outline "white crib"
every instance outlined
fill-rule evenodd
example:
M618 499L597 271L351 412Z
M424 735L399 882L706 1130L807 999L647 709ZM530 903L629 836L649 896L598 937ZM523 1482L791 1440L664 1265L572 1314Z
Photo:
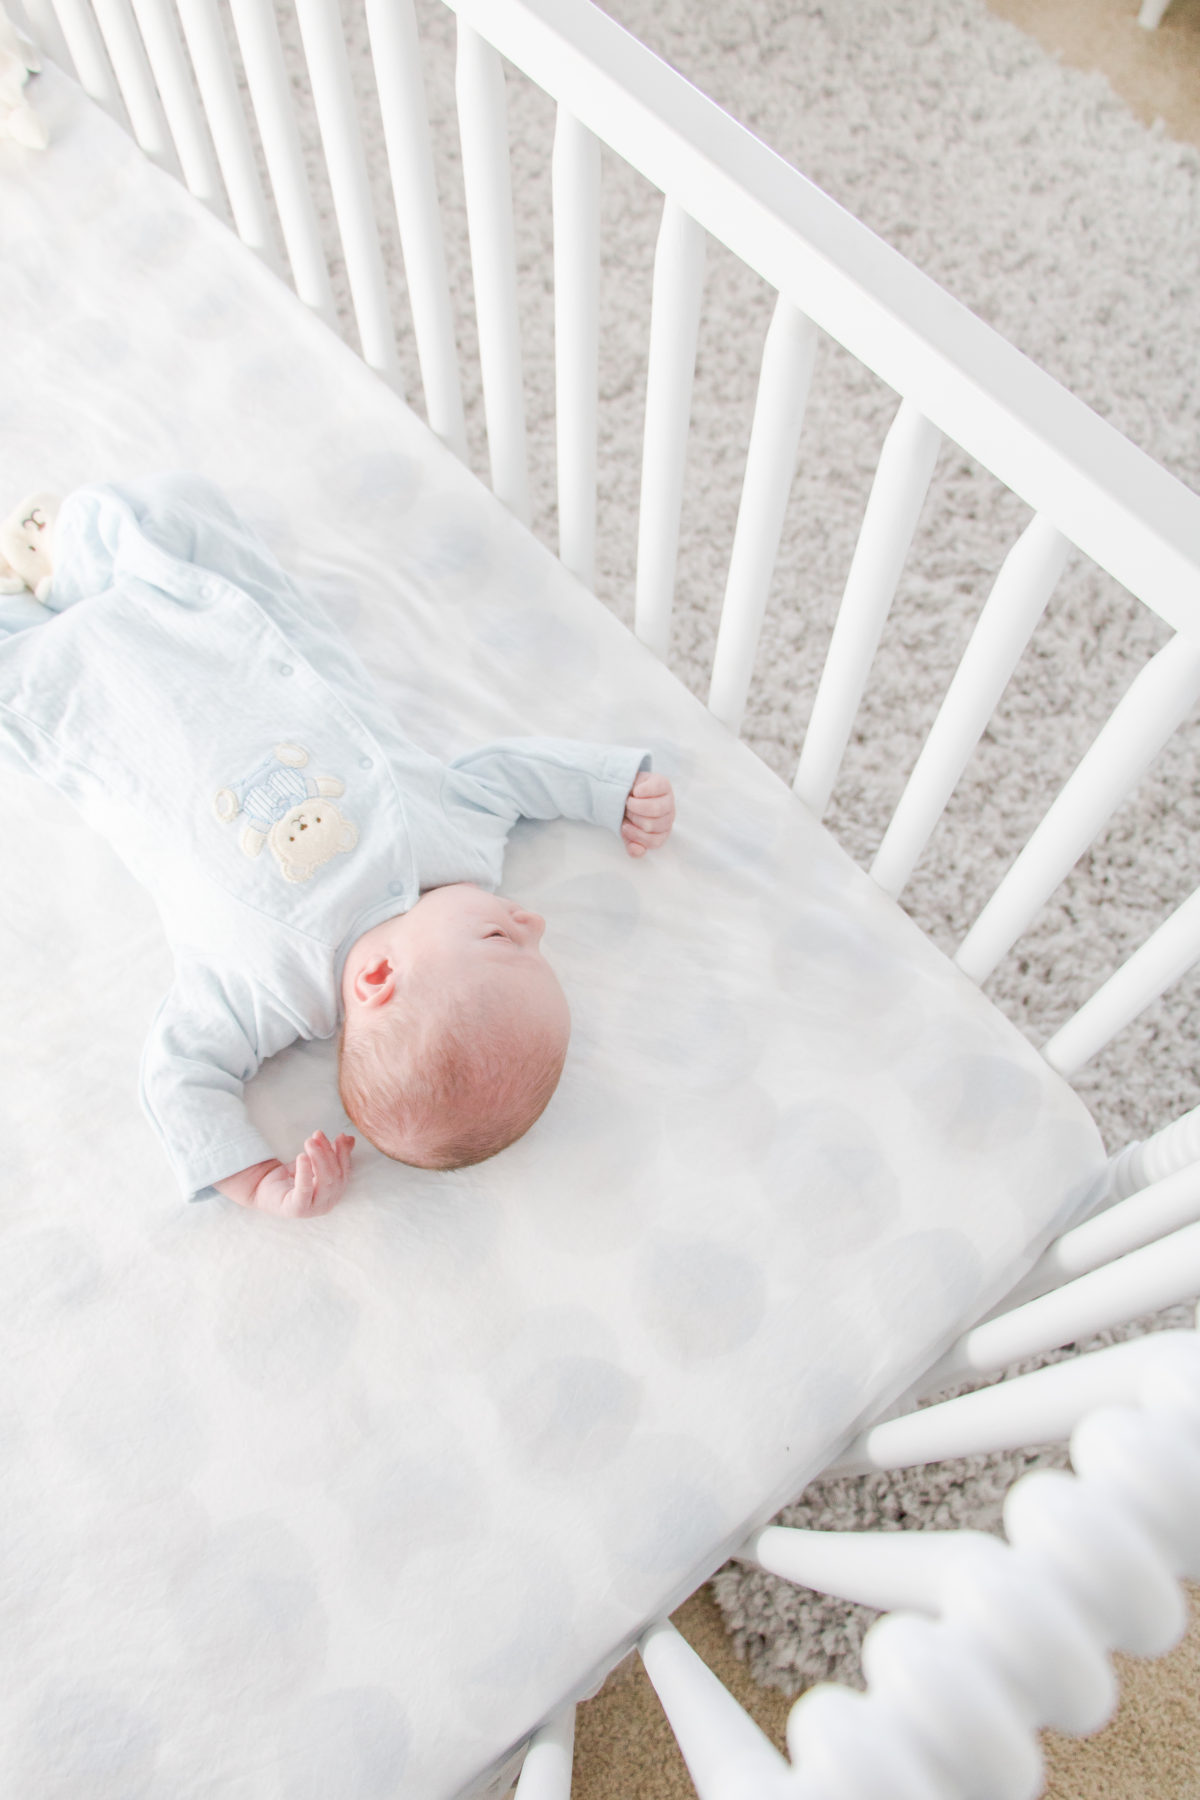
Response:
M1115 578L1173 632L1121 700L957 950L958 970L984 983L1138 781L1200 697L1200 501L585 0L446 0L457 17L457 99L492 489L521 524L531 521L504 72L507 61L552 98L558 557L586 587L595 571L601 143L665 195L654 270L637 554L635 635L663 659L668 649L707 236L726 246L778 294L765 348L707 706L735 736L743 720L821 333L835 339L901 397L876 471L793 790L815 817L825 814L943 440L957 443L1035 513L1006 558L869 871L892 901L902 894L1075 548ZM889 1611L865 1643L866 1695L826 1685L803 1696L791 1713L785 1762L665 1619L646 1623L637 1644L703 1800L755 1795L811 1800L1033 1797L1041 1788L1037 1730L1097 1731L1116 1702L1108 1652L1160 1655L1184 1630L1183 1577L1200 1577L1200 1346L1193 1331L1160 1331L935 1404L917 1400L1194 1296L1200 1290L1200 1109L1112 1157L1107 1180L1066 1232L1030 1248L1018 1285L952 1342L875 1424L830 1449L833 1470L900 1468L955 1455L1069 1439L1074 1474L1034 1473L1009 1492L1003 1543L978 1533L811 1533L761 1525L736 1546L712 1542L706 1573L735 1553L792 1581ZM24 0L30 36L162 166L223 216L226 201L241 240L271 265L275 212L298 296L331 328L336 314L274 15L267 0L229 0L230 35L212 0ZM412 0L364 0L427 419L445 446L466 456L464 415ZM396 334L336 0L295 0L364 362L387 384L399 385ZM1200 894L1182 904L1041 1049L1049 1068L1069 1078L1200 958ZM517 1783L520 1800L568 1800L574 1711L569 1703L529 1739ZM255 151L230 50L235 44L262 156ZM499 1792L517 1772L511 1758L494 1774ZM587 1668L563 1672L564 1687L579 1689Z

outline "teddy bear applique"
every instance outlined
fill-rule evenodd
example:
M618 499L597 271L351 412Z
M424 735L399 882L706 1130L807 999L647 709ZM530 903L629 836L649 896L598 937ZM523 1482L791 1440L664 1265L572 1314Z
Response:
M268 845L286 880L295 883L307 882L321 865L355 848L359 832L332 801L344 793L344 783L336 776L312 776L299 773L309 763L308 751L296 744L280 744L252 773L233 785L222 788L213 800L217 818L226 824L245 817L240 848L253 859Z

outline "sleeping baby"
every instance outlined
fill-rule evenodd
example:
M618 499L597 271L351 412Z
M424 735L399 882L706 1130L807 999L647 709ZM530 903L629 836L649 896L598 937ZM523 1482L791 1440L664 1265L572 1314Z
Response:
M567 1000L541 948L544 920L497 893L506 839L518 818L583 820L619 832L633 857L664 843L675 817L671 786L640 749L555 739L502 739L444 763L403 737L364 665L324 613L296 586L213 485L196 477L168 476L30 499L0 532L0 746L75 803L152 893L171 942L176 973L145 1043L140 1097L188 1198L220 1192L240 1204L295 1218L327 1213L344 1195L354 1138L313 1133L292 1164L277 1159L244 1110L243 1089L263 1061L298 1039L327 1038L339 1030L339 1092L350 1120L386 1156L424 1168L461 1169L495 1154L526 1132L548 1104L563 1066L570 1026Z

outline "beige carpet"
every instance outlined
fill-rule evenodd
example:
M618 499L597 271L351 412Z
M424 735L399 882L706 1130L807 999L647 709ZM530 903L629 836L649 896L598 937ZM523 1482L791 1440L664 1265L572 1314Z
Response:
M1092 1738L1078 1742L1050 1732L1043 1735L1047 1800L1200 1800L1200 1590L1195 1590L1190 1633L1172 1654L1150 1664L1120 1656L1121 1704L1109 1727ZM1159 118L1172 137L1200 146L1200 0L1174 0L1157 33L1144 33L1136 24L1137 0L987 0L992 10L1028 32L1047 50L1074 67L1102 72L1138 119L1151 126ZM597 1697L579 1709L573 1800L686 1800L695 1793L652 1689L636 1657L620 1666ZM791 1701L777 1690L757 1686L735 1654L721 1613L706 1587L675 1614L675 1623L780 1749Z

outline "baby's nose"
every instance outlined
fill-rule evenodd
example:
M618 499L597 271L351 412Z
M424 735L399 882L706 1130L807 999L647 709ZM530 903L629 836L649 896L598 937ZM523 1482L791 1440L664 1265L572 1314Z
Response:
M517 908L513 914L514 920L532 931L536 938L540 938L543 934L545 929L545 920L541 915L523 908Z

